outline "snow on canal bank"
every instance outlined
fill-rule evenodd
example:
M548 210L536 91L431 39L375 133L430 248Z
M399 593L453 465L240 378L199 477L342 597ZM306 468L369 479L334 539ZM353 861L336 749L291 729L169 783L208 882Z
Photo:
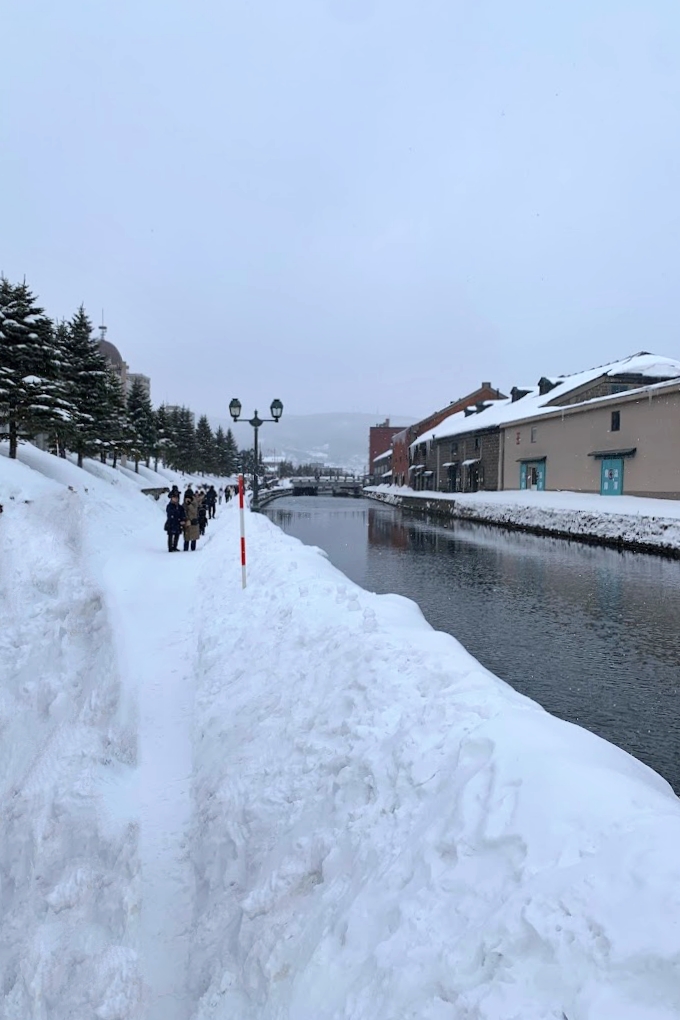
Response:
M0 458L0 593L3 621L0 655L0 711L3 838L0 847L0 1015L11 1020L94 1018L119 1020L480 1020L669 1020L680 1016L680 809L667 783L628 755L578 727L556 720L483 669L453 638L431 630L414 604L397 596L375 596L350 583L321 553L287 537L262 516L248 515L249 587L240 590L237 514L224 506L199 554L164 555L161 506L140 496L133 480L90 476L45 454L21 451L35 469Z
M391 505L423 509L441 516L503 526L584 541L591 541L680 557L680 501L665 499L627 496L609 497L589 493L513 490L467 493L445 493L426 490L416 491L405 486L366 486L366 495Z

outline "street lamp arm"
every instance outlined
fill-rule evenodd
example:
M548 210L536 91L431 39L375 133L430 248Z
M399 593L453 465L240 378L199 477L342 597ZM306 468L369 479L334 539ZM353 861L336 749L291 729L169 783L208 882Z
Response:
M253 495L252 508L257 510L259 490L258 471L259 462L258 439L258 430L266 422L278 423L283 411L283 403L276 398L269 407L272 417L261 419L256 409L253 418L242 421L254 428L254 455L253 478ZM238 398L233 398L229 405L229 409L232 419L236 424L240 419L242 406Z

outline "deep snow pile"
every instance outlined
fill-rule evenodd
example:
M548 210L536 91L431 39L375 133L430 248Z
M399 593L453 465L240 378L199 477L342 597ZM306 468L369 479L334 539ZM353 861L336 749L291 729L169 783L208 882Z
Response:
M285 536L263 517L249 516L249 588L239 591L235 513L216 537L208 572L201 664L195 703L195 818L192 846L198 885L192 971L209 985L197 1017L248 1020L446 1020L667 1020L680 1014L680 859L680 805L665 781L622 751L579 728L557 720L483 669L452 637L432 631L415 605L397 596L374 596L346 580L321 553Z
M630 496L609 497L586 493L514 490L470 493L444 493L425 490L416 492L406 486L368 486L365 491L371 496L389 504L398 505L405 499L447 507L449 517L537 530L561 536L598 538L606 541L644 548L649 551L680 550L680 501Z
M109 778L135 766L137 750L136 724L129 706L121 701L121 683L114 641L101 590L93 570L92 517L100 519L99 539L133 530L148 510L135 489L133 498L142 504L133 521L128 501L68 463L24 447L21 455L44 466L45 474L0 456L0 590L0 805L2 820L0 844L0 1015L8 1020L60 1020L69 1016L111 1019L131 1017L139 996L139 971L132 929L140 903L136 820L118 824L102 810Z
M85 470L26 444L20 447L18 462L7 459L7 445L0 445L0 604L0 809L3 821L0 849L0 1016L9 1020L61 1020L71 1016L104 1020L169 1020L188 1016L182 948L173 954L169 947L191 914L192 887L178 829L189 817L190 731L186 717L179 733L170 733L174 712L181 710L193 667L191 638L198 640L189 606L180 614L165 612L179 585L189 604L200 573L185 562L166 575L163 505L139 494L144 476L85 460ZM176 674L186 687L170 703L165 698ZM180 1013L163 997L177 991L172 980L181 982ZM179 964L178 975L171 979L172 963ZM179 484L191 480L169 473Z
M19 464L0 457L0 605L0 808L4 822L0 847L0 1016L11 1020L461 1020L669 1020L680 1015L680 912L680 805L665 782L630 756L577 727L558 721L484 670L452 638L433 631L408 599L365 593L332 567L324 555L286 536L263 517L248 514L249 587L240 588L238 513L223 505L196 554L167 555L162 528L162 505L140 495L138 482L99 464L93 473L24 446Z

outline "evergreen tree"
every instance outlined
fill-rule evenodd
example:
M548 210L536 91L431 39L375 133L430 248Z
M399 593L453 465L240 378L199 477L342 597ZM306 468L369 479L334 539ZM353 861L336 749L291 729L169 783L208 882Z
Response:
M167 416L168 420L168 440L166 448L166 463L175 470L180 470L179 465L181 457L179 446L180 420L180 413L179 409L175 407Z
M119 455L128 452L132 443L132 432L128 419L126 402L119 376L108 365L105 383L105 405L101 423L103 427L101 457L102 461L106 463L107 453L112 455L113 467L116 467Z
M168 464L168 455L170 450L171 442L170 425L171 427L170 416L164 404L155 411L155 420L156 440L154 452L154 470L158 470L158 463L161 458L165 464Z
M30 438L41 432L50 433L70 419L73 410L68 400L63 381L63 366L61 352L55 343L53 325L26 284L12 285L3 276L0 280L0 421L6 422L10 458L16 458L19 438Z
M151 457L154 453L156 442L156 423L154 411L146 388L140 379L135 379L127 397L127 415L132 434L132 444L131 453L135 462L135 472L138 473L139 461L143 459L149 467Z
M240 468L245 474L254 474L255 459L254 448L242 449L238 454L238 460ZM258 449L258 475L263 474L263 468L262 451Z
M215 435L215 465L214 469L215 473L222 477L228 477L232 476L237 472L238 464L238 449L230 428L225 435L223 428L219 427Z
M196 430L196 449L197 469L203 473L210 473L215 470L214 465L215 455L214 442L214 437L207 416L203 415L199 418Z
M109 371L105 360L92 336L92 325L82 305L68 324L67 361L66 369L70 398L75 408L68 439L69 447L78 455L78 466L82 467L84 457L100 452L106 430Z
M193 413L187 407L182 407L176 415L176 421L173 421L174 434L173 438L175 449L175 469L184 472L191 472L195 470L197 457L196 446L196 436Z
M229 477L237 473L238 468L239 454L238 447L231 428L229 428L226 435L225 454L225 459L223 468L225 476Z
M214 436L214 446L213 455L214 473L220 476L224 476L224 465L226 461L226 436L222 426L218 426Z
M61 320L54 331L54 338L55 346L58 352L58 368L61 380L61 385L65 394L70 400L69 373L70 358L69 351L69 332L67 323ZM52 438L54 453L65 458L68 445L68 439L75 425L77 414L75 406L71 403L69 416L56 423L52 431Z

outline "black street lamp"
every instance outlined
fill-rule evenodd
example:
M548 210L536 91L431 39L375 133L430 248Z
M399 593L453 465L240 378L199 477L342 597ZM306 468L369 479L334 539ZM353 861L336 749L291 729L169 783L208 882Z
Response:
M258 470L259 464L258 429L266 422L271 421L277 423L283 414L283 403L278 399L274 399L270 406L271 419L261 419L256 409L253 417L246 422L254 428L254 453L252 509L258 510L259 490ZM241 414L242 407L241 403L236 397L230 401L229 408L230 414L234 422L238 422Z

